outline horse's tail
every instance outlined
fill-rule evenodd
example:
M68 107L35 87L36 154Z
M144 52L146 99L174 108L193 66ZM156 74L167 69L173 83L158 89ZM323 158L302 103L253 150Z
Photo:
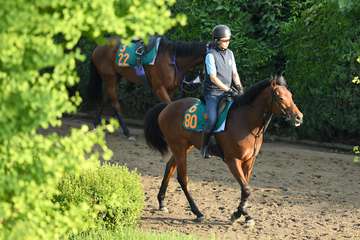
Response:
M94 103L101 101L102 97L102 81L101 76L100 76L92 59L91 58L90 65L90 79L88 85L88 101L91 102L96 102Z
M145 117L144 126L144 133L147 145L151 148L154 149L158 150L162 155L166 154L168 151L168 145L165 140L162 133L158 123L158 117L160 113L167 105L166 103L159 103L149 110L147 112Z

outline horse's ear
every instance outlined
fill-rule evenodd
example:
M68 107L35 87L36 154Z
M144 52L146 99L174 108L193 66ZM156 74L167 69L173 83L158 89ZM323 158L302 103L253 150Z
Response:
M283 75L282 74L278 76L277 82L284 82L285 81Z
M275 76L271 81L271 87L274 88L276 87L277 83L277 76Z

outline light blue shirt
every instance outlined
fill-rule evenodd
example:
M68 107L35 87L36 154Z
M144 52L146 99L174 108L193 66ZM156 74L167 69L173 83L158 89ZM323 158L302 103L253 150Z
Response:
M205 63L208 75L215 75L215 77L217 72L216 69L215 60L213 54L209 53L208 53L205 58ZM233 53L232 56L232 72L233 74L237 73L237 69Z

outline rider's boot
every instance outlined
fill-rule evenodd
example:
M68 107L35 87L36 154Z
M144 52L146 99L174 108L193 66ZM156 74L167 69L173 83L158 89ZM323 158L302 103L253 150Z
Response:
M209 141L211 136L211 131L204 131L203 134L202 139L201 152L201 156L204 158L210 158L210 156L208 152L209 145Z

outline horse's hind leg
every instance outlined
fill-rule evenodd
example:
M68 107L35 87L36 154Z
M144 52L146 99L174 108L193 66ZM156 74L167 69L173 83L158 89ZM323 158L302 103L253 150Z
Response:
M100 124L101 124L102 119L102 115L104 107L108 99L107 95L106 94L102 94L102 96L101 100L96 102L95 107L96 114L94 124L95 128L96 127Z
M130 132L121 114L122 110L120 104L118 100L117 91L117 76L112 74L109 74L101 77L105 80L106 78L106 90L109 97L111 101L111 104L114 110L116 116L119 122L124 134L126 137L130 137Z
M159 204L159 210L163 211L167 211L167 209L165 206L164 201L166 192L169 182L170 179L173 175L176 169L176 164L175 159L171 154L170 160L167 162L163 180L162 181L161 186L159 192L157 196Z
M188 190L187 164L186 163L186 150L184 149L182 150L176 152L176 153L173 151L176 160L177 170L177 179L189 203L192 212L197 216L196 221L200 222L204 220L204 215L200 212L191 195Z

